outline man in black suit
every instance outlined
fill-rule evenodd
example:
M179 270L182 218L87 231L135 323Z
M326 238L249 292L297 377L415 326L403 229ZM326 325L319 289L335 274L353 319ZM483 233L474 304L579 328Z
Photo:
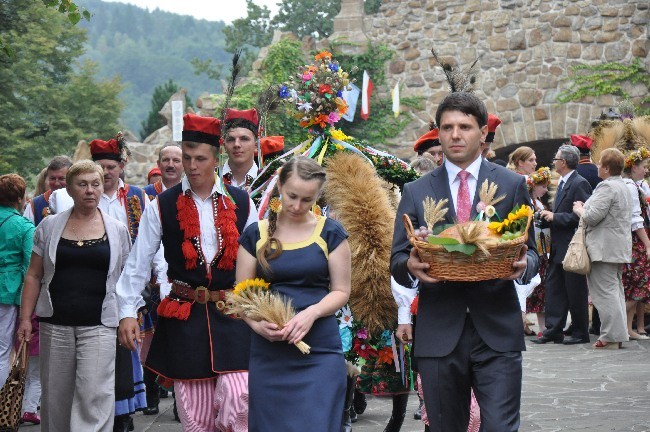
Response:
M415 278L421 281L415 351L422 380L425 403L432 431L453 432L466 431L469 422L470 388L474 390L481 412L483 430L505 432L518 430L522 371L521 351L525 349L522 319L513 280L527 281L537 273L539 258L535 249L533 229L531 224L528 243L513 266L513 273L505 279L474 282L439 281L425 274L429 265L422 262L410 244L400 218L407 213L415 227L425 225L422 202L427 196L437 200L448 198L446 224L475 218L479 201L477 189L486 179L499 185L497 195L505 194L506 198L494 206L502 217L516 206L531 202L523 177L481 158L481 143L487 135L487 112L483 103L474 95L458 91L446 97L436 111L436 121L440 129L439 137L445 157L444 164L413 182L405 185L395 224L390 271L398 283L408 287ZM418 235L424 238L427 229L421 228Z
M562 265L569 244L578 225L579 219L573 212L573 202L578 201L585 202L593 191L588 182L576 172L579 159L579 151L571 145L562 145L557 152L553 162L556 171L561 177L553 205L553 211L543 210L540 216L550 225L551 249L545 286L546 290L545 304L546 326L542 336L532 342L542 344L549 342L570 344L589 343L588 292L585 276L570 272L565 272ZM571 314L571 338L564 340L563 331L569 310Z

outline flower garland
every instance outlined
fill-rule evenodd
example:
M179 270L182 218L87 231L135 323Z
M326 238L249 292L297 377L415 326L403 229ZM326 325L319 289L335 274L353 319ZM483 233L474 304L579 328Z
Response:
M222 256L217 268L221 270L233 270L238 248L237 242L239 237L239 233L236 224L237 217L235 213L236 205L227 197L222 195L220 200L218 194L213 194L212 198L215 228L216 228L219 249L212 262ZM184 238L182 245L182 250L185 261L185 269L190 270L197 268L197 262L203 265L205 263L200 241L200 223L197 208L189 190L179 196L176 203L178 213L177 219ZM211 272L208 266L208 278L211 279Z
M640 148L629 153L627 155L625 159L625 169L631 169L635 164L640 162L646 159L650 159L650 151L644 147L640 147Z
M134 241L138 234L139 223L141 218L142 213L142 209L141 204L139 199L135 194L128 199L128 205L129 225L131 237Z

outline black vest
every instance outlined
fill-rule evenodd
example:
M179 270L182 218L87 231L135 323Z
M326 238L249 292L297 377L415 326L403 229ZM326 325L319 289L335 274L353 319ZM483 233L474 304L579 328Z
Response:
M172 380L188 380L214 378L221 372L247 371L250 352L250 328L242 320L230 317L217 310L215 303L209 302L205 304L193 303L188 320L159 317L145 365L156 373ZM162 240L165 250L165 258L168 264L168 277L188 284L195 288L199 286L205 286L212 290L232 289L235 281L235 270L223 271L217 268L220 256L212 264L212 282L208 285L205 265L198 264L194 270L187 270L181 247L184 238L177 219L176 201L182 192L182 186L179 184L157 195L162 227ZM234 187L226 186L236 204L237 228L242 233L249 215L249 198L246 192Z
M177 219L178 212L176 206L177 199L182 192L182 184L178 184L158 195L159 206L162 228L162 237L165 259L168 264L168 276L170 280L177 280L188 284L193 288L204 286L211 290L220 290L233 288L235 280L235 269L228 271L221 270L216 267L221 259L221 255L212 262L212 279L210 285L206 275L206 270L205 266L197 263L197 267L192 270L185 269L185 259L182 252L182 244L184 240L184 236ZM237 218L237 226L239 233L243 232L249 213L249 198L246 192L238 188L227 185L225 186L238 207L235 211Z

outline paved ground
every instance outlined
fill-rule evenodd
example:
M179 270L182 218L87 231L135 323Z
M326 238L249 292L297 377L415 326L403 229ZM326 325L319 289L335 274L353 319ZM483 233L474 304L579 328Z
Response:
M521 432L587 431L600 432L614 431L637 432L650 432L650 341L624 343L623 350L595 350L589 345L568 346L551 344L543 345L528 344L528 350L524 354L524 378L521 414ZM368 398L368 408L352 429L356 432L382 432L391 410L391 403L389 398ZM137 432L179 432L182 427L172 419L171 399L164 399L161 404L161 413L154 418L138 414L134 416ZM420 432L424 429L422 423L413 419L413 413L417 405L417 397L412 394L402 432ZM41 430L35 426L20 428L25 432L36 432Z

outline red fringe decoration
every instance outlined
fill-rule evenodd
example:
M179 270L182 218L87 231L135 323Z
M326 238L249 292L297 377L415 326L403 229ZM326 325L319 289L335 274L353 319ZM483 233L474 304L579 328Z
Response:
M200 223L197 209L192 197L185 194L180 194L177 200L176 206L178 211L177 216L180 228L183 232L184 238L182 249L186 262L185 266L187 270L192 270L196 268L198 255L195 247L190 240L200 235Z
M419 296L420 295L416 296L412 302L411 306L410 311L412 315L417 315L419 300Z
M183 302L166 297L162 300L157 309L158 315L165 318L176 319L186 321L189 317L190 313L193 302L182 301Z
M217 267L219 270L233 270L237 256L239 232L236 225L237 218L235 212L236 206L227 196L222 196L218 203L217 220L215 221L217 229L221 232L223 240L223 254Z
M181 304L177 311L176 316L177 319L184 321L188 320L190 314L192 303L188 302L186 302Z
M186 261L185 266L187 270L192 270L196 268L197 264L198 254L194 246L191 241L186 239L182 244L182 251Z

